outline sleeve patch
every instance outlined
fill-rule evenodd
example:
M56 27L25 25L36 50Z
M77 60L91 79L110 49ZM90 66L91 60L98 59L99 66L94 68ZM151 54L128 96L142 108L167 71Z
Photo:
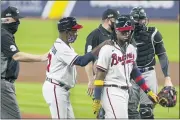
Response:
M87 50L87 52L91 52L92 50L92 45L88 45Z
M10 50L13 52L17 50L16 46L14 45L10 45Z

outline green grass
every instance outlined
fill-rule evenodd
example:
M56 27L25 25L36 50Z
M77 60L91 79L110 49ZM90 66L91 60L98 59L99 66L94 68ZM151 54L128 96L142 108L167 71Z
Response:
M42 95L42 84L38 83L16 83L16 89L17 99L22 113L30 113L46 115L50 115L49 109ZM71 101L74 111L76 119L77 118L95 118L95 117L92 113L92 101L90 97L86 94L87 85L79 84L81 85L76 85L76 87L71 90ZM158 105L156 106L155 110L155 114L156 118L179 118L179 96L180 95L178 95L176 107L172 108L169 109L169 113L167 108L164 108ZM179 94L179 87L177 87L178 93Z
M19 30L16 34L16 42L19 47L20 50L25 52L34 53L38 54L47 52L51 47L53 43L58 36L57 25L56 27L57 20L40 20L36 19L32 20L25 19L21 21L21 26L20 24ZM164 39L163 38L164 41L168 56L170 61L179 61L179 24L174 22L161 22L163 23L157 22L153 22L149 21L152 22L148 25L152 26L156 26L162 34ZM79 24L80 23L85 27L79 31L78 37L77 41L73 44L73 48L74 47L76 52L80 54L84 54L84 47L87 35L100 24L100 20L79 20Z
M16 42L20 50L20 51L37 54L42 54L48 52L51 47L53 43L58 36L57 25L56 27L57 20L52 20L24 19L21 23L19 30L16 34ZM41 89L43 85L35 83L36 84L28 83L16 83L17 96L21 111L27 113L33 113L37 114L49 115L50 113L48 107L45 102L43 98ZM162 34L164 43L166 48L169 59L171 61L179 62L179 24L171 22L151 22L149 26L156 26ZM76 118L94 118L94 115L92 113L92 103L91 98L86 95L86 91L87 85L78 85L72 90L71 99L74 111ZM86 40L87 35L94 29L99 26L100 20L79 20L79 22L85 27L79 31L78 37L77 41L73 45L73 46L78 54L84 54L84 47ZM180 102L178 100L176 108L171 108L168 113L168 109L163 108L159 106L155 109L156 118L179 118L179 111L178 107Z

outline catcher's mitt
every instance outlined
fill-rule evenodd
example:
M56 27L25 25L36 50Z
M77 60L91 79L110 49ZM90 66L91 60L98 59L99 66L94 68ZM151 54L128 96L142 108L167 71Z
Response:
M174 87L170 86L166 86L163 88L162 89L158 94L159 100L159 104L164 107L174 107L176 105L177 99L177 92Z

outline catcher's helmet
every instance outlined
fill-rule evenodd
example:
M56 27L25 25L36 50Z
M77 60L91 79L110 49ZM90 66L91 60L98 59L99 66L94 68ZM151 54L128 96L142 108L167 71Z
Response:
M147 18L147 16L145 10L141 7L135 7L131 10L130 14L133 18L133 19L137 21Z
M59 32L68 31L74 30L81 29L83 26L79 24L77 24L76 19L73 17L65 17L61 19L60 19L58 23L58 30Z
M133 29L133 23L130 15L121 15L116 19L115 24L115 29L121 32L124 31L134 30Z

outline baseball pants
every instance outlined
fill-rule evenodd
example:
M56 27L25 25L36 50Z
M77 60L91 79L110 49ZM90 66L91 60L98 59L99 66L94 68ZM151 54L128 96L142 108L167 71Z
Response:
M20 119L21 117L19 108L16 98L15 89L14 84L4 80L1 80L1 119Z
M51 115L53 119L68 118L75 119L74 114L71 103L70 102L70 92L65 90L65 89L59 86L49 82L50 81L45 81L43 85L42 91L43 93L44 98L46 102L49 106L49 107L51 114Z
M116 87L104 87L103 90L101 98L102 106L105 112L105 116L106 120L108 118L114 119L113 118L117 119L115 118L128 118L128 99L129 97L128 90L124 90Z

